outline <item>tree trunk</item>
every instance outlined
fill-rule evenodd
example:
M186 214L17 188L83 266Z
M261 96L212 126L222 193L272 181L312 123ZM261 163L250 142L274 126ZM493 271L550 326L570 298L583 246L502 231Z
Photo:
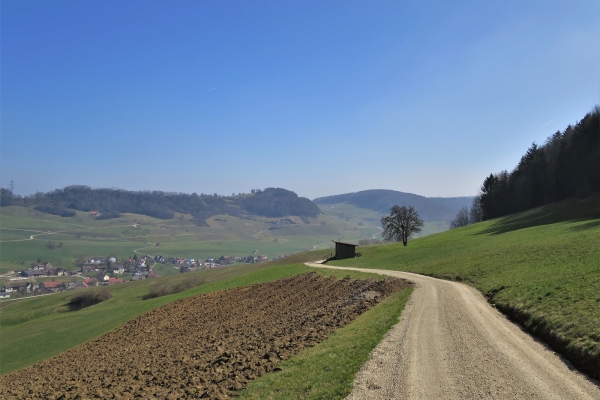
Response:
M407 245L407 241L403 241L403 245L406 246Z

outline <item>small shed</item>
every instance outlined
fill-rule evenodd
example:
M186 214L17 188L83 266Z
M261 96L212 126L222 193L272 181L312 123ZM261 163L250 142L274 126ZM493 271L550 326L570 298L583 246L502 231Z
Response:
M341 259L352 258L356 258L356 247L359 245L338 241L334 241L335 245L335 258L339 260Z

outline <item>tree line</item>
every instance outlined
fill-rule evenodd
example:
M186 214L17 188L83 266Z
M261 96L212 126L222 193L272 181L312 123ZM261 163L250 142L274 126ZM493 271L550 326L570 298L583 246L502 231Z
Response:
M484 181L478 197L482 212L482 219L486 220L521 211L573 197L585 198L591 194L600 191L600 106L595 106L585 117L574 126L569 125L563 132L558 131L548 138L543 145L532 144L523 156L513 171L490 174Z
M1 206L14 205L35 206L38 211L64 216L72 216L75 210L90 212L94 210L101 211L100 219L120 217L120 213L135 213L163 219L172 219L176 213L191 214L198 225L206 224L206 219L215 215L226 214L233 216L248 214L269 217L282 217L290 215L305 217L315 217L320 214L319 208L309 199L300 197L294 192L279 188L270 188L247 195L226 197L215 195L177 193L157 191L129 191L117 189L93 189L87 186L77 185L44 193L39 193L29 196L15 196L9 189L1 188Z

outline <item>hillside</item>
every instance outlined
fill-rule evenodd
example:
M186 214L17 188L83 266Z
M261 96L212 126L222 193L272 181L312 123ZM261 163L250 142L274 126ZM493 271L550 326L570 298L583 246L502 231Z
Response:
M173 219L163 219L132 213L123 213L118 217L106 220L99 219L88 212L73 211L73 216L63 217L38 211L34 206L13 206L0 207L0 216L2 223L0 230L0 274L10 271L26 269L39 258L72 271L78 259L99 256L132 257L134 253L172 257L203 259L226 255L232 257L250 256L255 250L271 259L283 255L320 248L330 248L332 239L356 241L362 238L370 238L378 231L378 221L372 222L361 219L348 220L324 215L313 217L288 216L275 218L244 214L237 216L220 214L209 217L199 226L196 217L190 214L176 213ZM161 265L158 272L162 275L178 271ZM249 203L260 195L247 195ZM281 203L278 213L282 213L287 204ZM281 197L277 197L273 203L276 208ZM249 208L257 206L250 204ZM51 241L55 246L49 246Z
M479 289L495 306L564 355L580 369L597 378L600 364L600 337L597 330L600 325L598 286L600 288L600 247L597 242L600 235L600 192L583 200L571 199L527 211L410 241L407 247L397 244L361 247L362 258L336 261L332 265L408 271L467 283Z
M427 222L438 221L450 222L456 215L459 209L464 206L470 206L473 197L441 198L428 198L423 196L391 190L379 190L368 190L318 198L312 200L317 204L323 205L343 203L351 204L361 208L375 211L382 214L388 214L391 207L395 205L404 206L413 206L417 211L422 219Z

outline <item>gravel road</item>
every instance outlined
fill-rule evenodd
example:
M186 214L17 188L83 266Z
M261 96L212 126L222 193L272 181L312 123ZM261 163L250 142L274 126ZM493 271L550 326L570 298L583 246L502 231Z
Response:
M600 399L600 385L572 368L567 362L523 331L490 305L479 291L469 286L455 282L441 280L416 274L394 271L326 266L315 263L306 263L312 267L349 269L403 278L415 283L416 287L400 319L371 354L371 358L356 376L353 391L346 399L591 399Z

